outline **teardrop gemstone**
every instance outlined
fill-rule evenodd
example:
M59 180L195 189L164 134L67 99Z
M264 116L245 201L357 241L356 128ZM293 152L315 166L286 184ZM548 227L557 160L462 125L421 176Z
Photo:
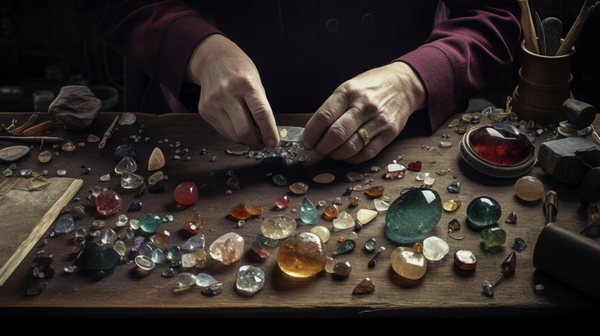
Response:
M388 238L397 243L402 244L413 243L419 241L420 237L432 230L438 223L442 214L442 203L439 194L434 190L423 188L415 188L402 195L391 204L386 214L386 224L385 233Z

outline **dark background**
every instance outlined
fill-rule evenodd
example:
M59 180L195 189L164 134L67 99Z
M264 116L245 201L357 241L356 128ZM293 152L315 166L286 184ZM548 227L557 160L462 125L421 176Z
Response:
M139 75L136 70L92 32L78 14L75 0L0 0L0 112L29 112L33 110L32 92L43 89L53 90L56 95L63 85L87 85L104 103L103 109L109 111L136 111L139 90L134 89L139 85ZM573 78L571 89L575 99L581 100L600 108L600 9L595 9L586 22L575 46L576 50L571 63ZM562 1L556 0L529 0L532 12L538 12L542 19L552 16L560 19L564 25L565 35L582 7L583 0ZM518 82L518 71L523 58L520 48L515 56L515 62L499 77L495 83L479 95L488 99L498 106L503 106L507 95L511 94ZM115 97L110 95L104 96L102 89L107 86L112 87L119 94Z

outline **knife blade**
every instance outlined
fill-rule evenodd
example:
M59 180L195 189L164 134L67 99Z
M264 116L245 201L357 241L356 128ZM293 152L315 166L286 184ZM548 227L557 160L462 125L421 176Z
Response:
M278 131L280 139L280 141L295 142L300 142L302 139L303 134L304 130L304 127L288 126L277 126Z
M546 48L546 42L545 31L538 13L536 11L535 13L535 21L537 32L537 38L541 56L542 55L547 55Z

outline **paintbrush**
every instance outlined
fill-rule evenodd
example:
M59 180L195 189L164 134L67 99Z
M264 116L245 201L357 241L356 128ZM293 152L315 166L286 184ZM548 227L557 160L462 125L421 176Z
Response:
M600 4L600 0L586 0L580 12L573 25L567 34L564 40L556 54L556 56L567 54L572 48L585 22L595 7Z

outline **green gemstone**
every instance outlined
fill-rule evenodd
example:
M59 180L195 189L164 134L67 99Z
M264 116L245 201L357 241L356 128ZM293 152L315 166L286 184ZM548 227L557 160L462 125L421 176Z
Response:
M499 246L505 243L506 239L506 234L504 230L498 227L493 227L491 228L483 229L480 233L483 240L486 246L489 247Z
M493 288L489 282L490 281L484 280L482 285L483 289L483 293L488 296L492 296L494 295Z
M149 213L144 215L139 219L140 228L145 232L148 233L152 233L156 232L162 223L162 221L160 217L156 215Z
M417 242L425 234L432 230L438 223L442 215L442 203L439 194L434 190L423 188L415 188L402 195L391 204L386 214L386 224L385 233L388 238L397 243L402 244L408 244Z
M337 255L351 252L355 249L356 245L355 241L347 239L339 245L333 253L333 255Z
M470 224L477 228L483 228L491 225L496 223L501 216L501 207L497 201L489 197L478 197L469 204L467 208L467 216L469 220Z

